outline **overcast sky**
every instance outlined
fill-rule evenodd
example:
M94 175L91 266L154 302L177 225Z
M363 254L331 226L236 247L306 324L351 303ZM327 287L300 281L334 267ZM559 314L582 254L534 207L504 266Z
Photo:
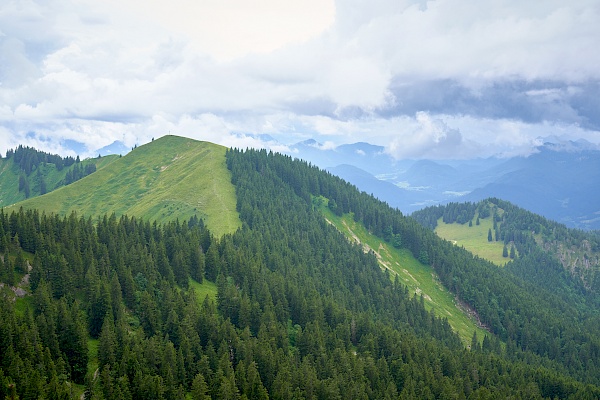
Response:
M328 147L361 141L382 145L396 158L457 158L528 153L545 136L600 142L600 4L597 0L543 1L503 0L472 1L466 0L411 1L395 0L332 1L324 0L38 0L0 0L0 153L21 144L67 155L74 141L84 144L84 156L119 139L130 147L170 133L237 147L266 146L282 151L295 142L313 138ZM275 140L265 144L251 135L268 134Z

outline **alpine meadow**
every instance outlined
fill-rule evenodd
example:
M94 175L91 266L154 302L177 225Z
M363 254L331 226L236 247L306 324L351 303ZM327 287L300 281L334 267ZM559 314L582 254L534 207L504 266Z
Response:
M426 208L409 216L309 162L265 150L229 148L176 136L165 136L138 147L126 155L71 160L25 147L9 151L0 163L0 398L17 399L600 399L600 234L571 229L496 198Z

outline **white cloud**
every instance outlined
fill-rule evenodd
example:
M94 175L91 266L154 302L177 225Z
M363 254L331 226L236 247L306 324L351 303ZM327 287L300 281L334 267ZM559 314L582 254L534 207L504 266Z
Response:
M557 133L597 141L600 115L591 115L598 105L580 101L597 101L593 90L578 98L581 90L600 82L600 53L595 51L600 33L600 9L595 2L554 0L534 3L512 0L493 0L488 2L387 0L322 2L317 0L285 2L266 0L251 3L235 0L191 2L180 0L168 3L156 0L100 1L49 0L42 2L12 0L0 6L0 126L4 131L3 143L19 143L37 136L47 138L37 143L45 149L70 137L85 143L90 150L125 138L129 146L169 132L224 144L243 142L265 147L258 139L233 133L269 133L284 145L313 137L331 146L354 141L368 141L386 146L397 157L460 157L495 152L511 154L534 146L534 137ZM513 115L478 118L474 108L493 108L498 105L473 102L487 88L513 81L542 83L519 93L526 105L531 105L539 123L523 122L521 103L515 103ZM412 98L402 96L402 89L417 81L449 80L469 92L472 101L457 113L452 102L462 98L427 92ZM588 121L588 130L573 124ZM429 95L432 103L419 103ZM415 103L402 109L406 100ZM502 90L517 90L506 84Z
M134 12L146 20L157 24L170 31L175 32L188 38L196 50L204 53L219 61L228 61L252 53L267 53L289 44L302 42L321 33L333 23L335 8L333 1L312 0L294 1L261 0L249 2L245 1L229 0L191 2L184 0L174 0L167 2L156 0L111 0L106 2L111 9L130 14Z
M392 75L387 71L385 71L371 59L362 57L360 58L343 58L332 63L330 72L325 79L329 95L335 104L341 109L345 107L354 106L369 110L378 107L385 106L390 95L387 89Z
M432 117L424 112L418 112L415 119L416 127L409 132L405 131L401 133L392 140L386 149L389 154L398 159L411 158L444 158L451 155L457 158L461 158L463 151L467 150L467 147L463 141L460 131L450 127L441 119Z

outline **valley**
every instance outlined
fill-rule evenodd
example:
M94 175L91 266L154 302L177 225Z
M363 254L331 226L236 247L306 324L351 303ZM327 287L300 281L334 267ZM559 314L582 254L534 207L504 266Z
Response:
M428 159L395 159L382 147L363 142L341 145L333 149L325 148L314 140L304 141L290 146L290 154L306 160L339 176L366 192L409 214L429 206L448 204L452 202L476 202L492 197L500 198L548 218L572 227L588 230L600 229L599 207L600 201L600 192L598 184L600 180L600 150L597 145L584 141L562 141L556 138L547 138L529 154L521 156L434 160Z

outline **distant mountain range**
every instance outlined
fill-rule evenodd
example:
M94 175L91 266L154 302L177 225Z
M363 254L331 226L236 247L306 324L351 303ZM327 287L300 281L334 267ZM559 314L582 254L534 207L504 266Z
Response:
M411 213L426 206L451 202L476 201L491 197L503 199L571 227L586 229L600 229L600 148L586 141L561 141L553 139L538 147L536 152L526 157L473 159L469 160L395 160L381 147L362 142L327 148L312 139L290 146L293 156L306 160L354 184L361 190L373 195L406 213Z

